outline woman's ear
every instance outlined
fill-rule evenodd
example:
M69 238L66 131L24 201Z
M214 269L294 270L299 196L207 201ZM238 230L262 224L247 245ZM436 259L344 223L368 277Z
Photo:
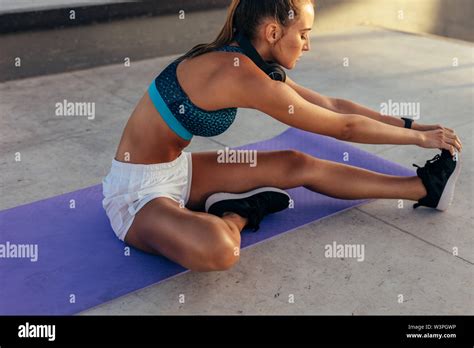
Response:
M266 25L265 36L271 45L275 44L276 41L278 41L279 35L279 28L277 24L273 22L270 23Z

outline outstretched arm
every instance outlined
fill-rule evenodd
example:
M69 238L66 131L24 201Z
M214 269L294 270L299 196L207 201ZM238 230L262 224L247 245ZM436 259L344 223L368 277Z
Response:
M286 83L291 87L303 98L309 102L335 112L342 114L356 114L368 117L377 121L399 127L404 127L404 121L399 118L383 115L371 109L364 106L345 99L335 98L322 95L308 88L302 86L293 81L291 78L287 77Z
M238 107L243 107L256 109L265 113L285 124L307 131L336 138L342 140L358 143L379 144L410 144L425 147L451 149L454 144L453 136L448 136L447 131L443 130L438 134L428 134L416 130L397 127L357 114L342 114L319 106L308 101L302 97L292 88L288 84L272 80L249 60L241 59L241 69L232 77L234 82L231 87L231 91L238 102Z
M319 93L308 88L302 86L293 81L288 75L286 79L286 84L290 86L294 90L303 98L307 101L311 103L332 111L339 113L343 113L339 111L338 99L326 96Z
M287 83L272 80L251 63L247 67L242 60L240 73L235 77L238 82L233 85L235 89L234 93L240 101L240 106L256 109L265 113L285 124L307 131L333 137L337 139L360 143L379 144L405 144L420 145L423 137L419 131L392 126L357 114L340 114L323 98L318 100L319 105L309 102Z
M395 117L388 115L384 115L364 106L348 100L342 99L336 99L337 110L342 113L353 113L360 114L365 116L387 124L400 127L404 127L404 122L401 118ZM439 129L446 129L452 132L453 130L449 128L441 126L440 124L422 124L417 122L413 122L411 128L415 130L422 131L427 131Z
M291 87L302 97L309 102L341 114L356 114L364 116L380 122L399 127L404 127L404 121L397 117L382 114L369 108L349 100L339 98L335 98L322 95L308 88L302 86L293 81L291 78L287 77L286 83ZM412 129L423 131L445 128L440 125L424 125L413 121Z

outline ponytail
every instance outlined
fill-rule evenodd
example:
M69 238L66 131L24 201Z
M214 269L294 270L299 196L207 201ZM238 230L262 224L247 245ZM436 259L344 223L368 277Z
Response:
M310 2L314 4L314 0L232 0L227 12L227 19L217 38L212 43L206 44L199 44L178 59L182 60L195 57L214 50L215 49L229 44L233 41L235 30L240 31L249 38L253 39L256 33L257 28L264 18L272 18L284 27L289 26L289 14L293 12L294 18L298 17L299 11L298 4L303 1Z
M219 47L230 44L234 36L234 19L235 13L237 8L241 2L241 0L233 0L229 7L227 11L227 18L225 23L221 31L217 37L212 43L206 44L200 44L194 47L179 59L181 60L194 57L211 51Z

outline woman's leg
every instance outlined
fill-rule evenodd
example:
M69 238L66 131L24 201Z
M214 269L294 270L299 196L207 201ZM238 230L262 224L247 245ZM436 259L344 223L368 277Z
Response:
M160 197L149 202L137 213L131 226L125 237L125 242L130 245L146 252L161 255L193 271L216 271L229 269L239 260L240 252L240 233L247 222L247 220L235 214L230 214L221 218L210 214L192 211L186 208L181 208L177 202L165 197Z
M212 155L206 154L193 158L193 181L191 197L195 205L203 204L208 195L215 192L245 192L257 187L272 186L284 189L303 186L311 190L342 199L382 198L399 198L417 200L427 194L419 177L399 177L382 174L351 166L318 159L308 155L293 151L286 151L277 153L268 152L259 159L258 169L242 165L223 164L212 161ZM125 238L126 243L146 252L163 255L185 267L195 271L212 271L229 269L240 259L240 233L248 220L230 211L221 218L213 215L194 211L180 207L178 203L168 198L156 198L144 206L136 215L134 221ZM194 181L195 175L200 179ZM235 179L236 175L240 180Z
M302 185L313 191L319 192L332 197L343 199L356 199L375 198L398 199L407 199L416 201L427 195L426 190L421 180L418 176L403 177L383 174L352 166L324 160L316 160L313 166L313 170L309 170L305 179L306 184ZM320 171L317 175L313 175L316 171Z
M356 199L377 198L418 200L428 194L420 178L416 176L402 177L383 174L344 164L320 159L298 151L290 150L282 151L258 151L257 164L254 168L244 163L222 163L217 160L217 153L211 152L193 153L193 171L192 186L188 205L194 210L201 210L207 198L212 194L218 192L241 193L260 187L270 186L282 189L288 189L302 186L313 191L337 198L344 199Z

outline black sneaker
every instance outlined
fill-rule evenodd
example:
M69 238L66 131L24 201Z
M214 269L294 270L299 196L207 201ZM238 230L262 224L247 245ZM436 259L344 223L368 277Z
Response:
M284 191L280 189L271 187L263 187L244 193L235 194L233 193L216 193L208 197L205 204L205 212L222 217L225 212L233 212L243 217L248 218L248 222L245 227L253 228L254 233L259 229L259 225L264 216L284 210L289 206L290 200L290 196Z
M417 167L417 174L421 179L427 191L427 195L418 201L413 207L425 206L438 209L438 210L445 211L451 203L453 198L455 184L460 172L461 165L459 152L454 160L450 153L448 150L442 150L441 157L438 153L433 159L426 161L425 167L420 167L414 163L413 166Z

